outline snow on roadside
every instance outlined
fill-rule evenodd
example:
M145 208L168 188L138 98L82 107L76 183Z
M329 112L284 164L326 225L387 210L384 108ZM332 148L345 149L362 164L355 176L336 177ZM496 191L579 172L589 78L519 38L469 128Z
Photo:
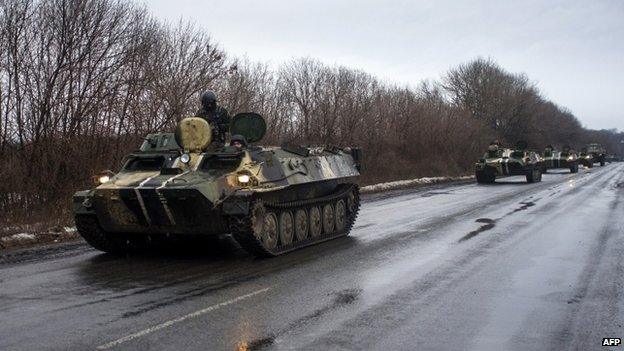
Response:
M35 234L27 233L19 233L0 238L0 240L7 242L10 241L27 241L36 239L36 235Z
M35 245L35 244L56 242L76 238L78 234L75 227L67 227L55 226L43 231L21 232L13 234L0 232L0 249L17 248Z
M458 177L427 177L405 180L395 181L389 182L370 185L360 188L360 193L368 193L381 192L385 191L412 187L426 185L456 181L469 180L474 178L474 176L460 176Z

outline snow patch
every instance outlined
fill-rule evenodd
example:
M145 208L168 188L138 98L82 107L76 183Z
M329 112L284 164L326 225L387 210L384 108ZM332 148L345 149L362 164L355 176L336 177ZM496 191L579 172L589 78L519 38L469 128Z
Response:
M376 184L365 186L360 189L360 193L368 193L379 192L397 189L413 187L423 185L427 185L431 184L455 181L468 180L473 179L475 176L460 176L458 177L427 177L405 180L396 181Z
M19 234L15 234L1 238L0 240L5 241L3 242L23 241L35 240L36 239L36 235L35 234L27 233L17 233Z

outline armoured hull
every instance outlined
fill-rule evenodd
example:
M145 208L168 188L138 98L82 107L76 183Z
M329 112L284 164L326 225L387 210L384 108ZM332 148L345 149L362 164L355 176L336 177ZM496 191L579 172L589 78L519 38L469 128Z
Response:
M579 159L576 154L566 152L554 151L549 151L544 153L544 157L542 159L542 170L545 174L545 172L550 169L569 169L571 173L577 173L578 171Z
M228 233L226 215L245 213L248 209L247 201L253 196L269 203L291 202L323 197L332 194L341 185L351 184L349 178L290 185L284 188L255 194L249 191L240 190L223 200L207 198L198 188L158 188L145 186L132 188L98 188L92 191L74 194L75 214L90 214L96 216L103 229L109 232L121 233L218 235ZM86 198L91 199L90 208L86 208L83 204Z
M478 183L493 183L496 178L511 176L526 176L528 182L534 182L541 181L541 160L539 156L533 152L521 150L503 149L488 152L475 165L475 175Z

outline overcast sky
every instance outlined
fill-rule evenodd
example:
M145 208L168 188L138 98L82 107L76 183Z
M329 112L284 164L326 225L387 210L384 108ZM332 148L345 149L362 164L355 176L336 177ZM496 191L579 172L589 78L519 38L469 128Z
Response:
M479 56L492 58L508 71L525 73L535 82L546 97L571 110L585 126L596 129L613 128L624 130L624 1L581 1L531 0L513 1L491 0L460 1L440 0L407 1L323 0L304 1L294 0L149 0L144 3L157 17L174 22L181 18L192 21L205 30L229 53L238 56L246 55L251 59L277 64L295 57L310 56L329 64L339 64L364 70L386 80L415 86L422 79L437 79L450 68Z

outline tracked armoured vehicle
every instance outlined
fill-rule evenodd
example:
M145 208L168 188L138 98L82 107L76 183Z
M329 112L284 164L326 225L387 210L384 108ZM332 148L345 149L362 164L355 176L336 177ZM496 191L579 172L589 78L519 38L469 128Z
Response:
M542 158L542 173L546 173L548 169L569 169L571 173L578 173L579 165L579 159L577 153L568 146L564 146L561 151L556 150L549 144L545 149Z
M606 149L601 146L600 144L595 143L591 143L586 146L587 154L591 155L594 163L599 163L601 167L602 166L605 166L606 158Z
M361 151L357 148L288 146L278 147L255 146L241 147L216 145L212 142L210 125L202 118L192 117L181 120L175 133L158 133L148 135L139 150L129 156L118 174L103 174L99 177L100 185L93 189L77 192L72 200L77 229L87 242L97 249L112 253L123 253L151 242L191 236L217 236L229 233L247 251L258 256L273 256L349 234L358 214L360 204L358 187L354 181L360 174ZM251 143L260 141L265 134L266 126L264 119L254 112L235 115L230 125L231 133L243 136Z
M527 144L524 142L518 142L515 149L502 148L497 144L491 144L483 157L475 164L475 175L478 183L494 183L497 177L516 176L525 176L528 183L540 182L542 178L542 168L541 157L535 152L527 150Z

